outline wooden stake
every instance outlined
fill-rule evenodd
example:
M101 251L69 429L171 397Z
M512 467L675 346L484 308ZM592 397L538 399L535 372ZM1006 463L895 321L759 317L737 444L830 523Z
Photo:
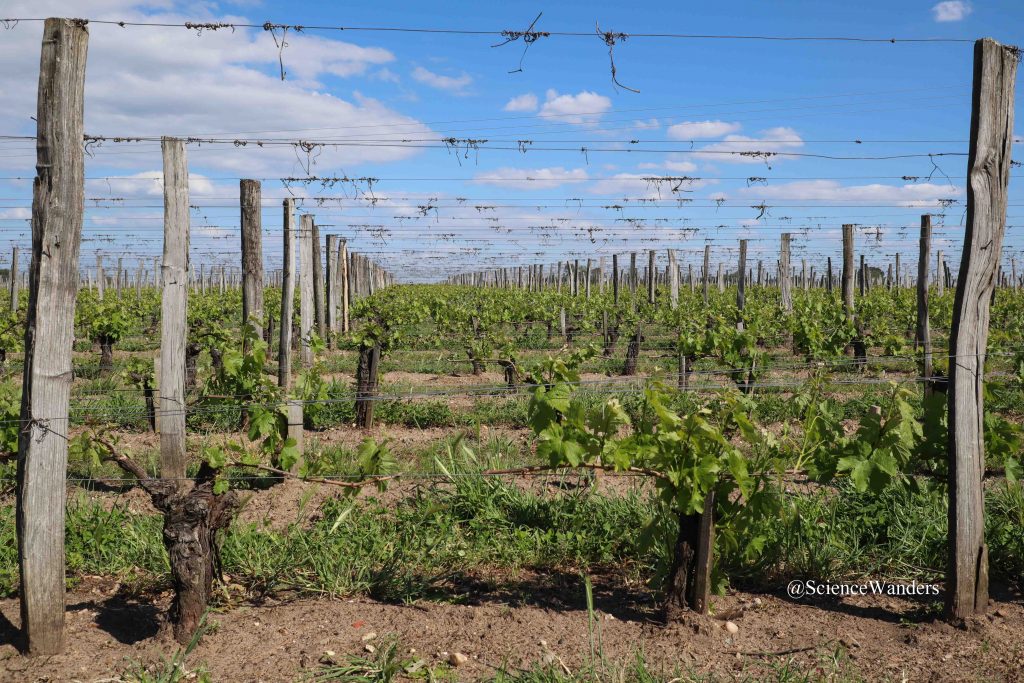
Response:
M301 217L301 226L299 234L300 278L300 362L303 368L310 368L313 363L313 356L310 343L313 330L314 302L314 276L313 261L314 257L313 236L314 219L312 215L306 214Z
M854 315L854 225L845 223L842 227L843 249L843 260L841 290L843 306L847 319L853 321Z
M957 281L949 349L950 373L948 393L949 549L949 569L946 579L946 613L950 618L963 619L984 612L988 606L988 561L984 533L983 477L984 473L984 370L992 296L1006 224L1007 194L1011 163L1014 111L1014 88L1019 52L987 38L975 42L974 71L967 191L967 218L961 265Z
M185 143L179 139L164 137L162 141L164 192L164 237L162 267L162 290L160 368L160 476L168 478L182 478L186 476L185 361L187 333L188 260L189 238L189 200L188 171Z
M792 293L792 288L790 276L790 253L791 237L790 233L782 233L781 238L779 268L781 303L784 311L792 312L793 308Z
M243 279L242 288L242 323L251 325L258 336L262 339L263 335L262 321L264 308L263 299L263 267L261 213L261 185L259 180L241 179L240 185L241 229L241 259Z
M83 106L88 33L84 22L71 19L47 19L44 24L37 99L37 174L33 186L32 243L20 425L17 482L17 522L22 630L29 655L53 655L63 650L65 578L64 548L69 395L73 376L72 353L78 265L84 209Z

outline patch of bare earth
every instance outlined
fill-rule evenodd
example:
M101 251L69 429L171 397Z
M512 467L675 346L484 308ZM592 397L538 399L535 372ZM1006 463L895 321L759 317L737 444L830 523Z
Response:
M1024 678L1024 608L1018 595L992 603L988 615L959 628L928 617L923 604L907 599L875 596L838 599L809 606L772 595L737 593L713 600L716 617L696 617L667 627L657 623L651 603L597 579L596 603L601 652L607 661L628 660L641 651L649 667L669 675L676 670L693 675L743 676L754 681L790 659L805 671L833 672L828 660L837 649L847 653L841 669L869 680L936 681L992 680L1015 681ZM592 647L579 577L524 576L516 586L482 594L465 593L464 604L422 603L410 606L383 603L367 599L300 599L288 602L241 603L211 616L215 625L188 661L193 668L202 662L217 681L291 681L315 668L328 650L340 662L346 653L366 656L365 646L393 636L400 640L403 654L434 666L447 660L447 653L462 653L468 658L455 672L462 681L492 677L498 667L525 669L545 660L576 672L587 665ZM131 662L150 664L176 650L174 643L159 635L157 607L121 598L100 586L70 594L65 653L37 660L21 657L14 645L19 611L16 600L0 600L0 681L96 681L120 672ZM726 617L739 627L734 635L725 628ZM166 607L166 595L157 599L160 612Z

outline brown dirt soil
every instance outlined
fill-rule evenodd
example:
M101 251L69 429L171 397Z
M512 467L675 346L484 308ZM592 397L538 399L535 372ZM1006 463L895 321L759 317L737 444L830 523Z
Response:
M959 628L928 617L921 602L877 596L836 599L809 606L772 595L737 593L713 600L717 617L696 617L668 627L656 623L650 603L637 605L637 596L598 581L595 598L603 653L607 661L628 661L641 650L651 670L757 681L788 661L821 677L833 672L832 657L839 650L843 680L944 681L984 680L1015 681L1024 680L1024 607L1018 594L993 603L987 615ZM365 646L398 637L403 658L421 658L431 667L444 664L448 653L464 653L469 659L453 672L463 681L492 677L497 667L528 668L547 659L577 672L589 661L588 617L578 576L523 577L510 591L465 595L467 604L422 603L410 606L380 603L369 599L300 599L288 602L242 603L212 616L215 626L188 660L188 667L206 666L215 681L294 681L311 672L329 650L340 663L346 654L366 656ZM175 652L176 646L158 631L158 612L166 608L167 596L157 598L157 608L116 595L116 587L97 583L69 595L65 653L40 659L21 658L15 646L18 609L16 600L0 600L0 681L108 681L132 664L150 665ZM726 632L724 618L731 618L740 629L734 636Z

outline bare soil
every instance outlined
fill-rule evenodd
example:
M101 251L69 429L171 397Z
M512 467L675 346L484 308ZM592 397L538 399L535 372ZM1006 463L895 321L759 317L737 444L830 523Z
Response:
M734 593L714 600L715 617L693 617L683 624L661 625L649 597L596 577L596 648L608 662L630 661L641 651L649 668L667 675L716 675L724 679L759 680L787 662L820 677L834 672L836 652L846 679L906 681L1024 680L1024 608L1020 595L1003 595L991 604L988 615L958 627L937 620L922 602L879 596L831 599L812 605L769 594ZM295 681L312 672L324 661L341 662L347 653L367 657L366 644L382 648L390 637L398 637L402 658L421 659L430 667L444 665L451 653L462 653L469 659L453 671L461 681L493 677L497 668L526 669L543 662L576 672L590 663L591 643L580 578L572 575L527 575L483 593L468 587L461 596L464 603L385 604L368 599L301 599L257 605L243 600L212 616L213 628L186 663L191 668L206 666L215 681ZM65 653L35 660L20 656L16 647L18 608L16 600L0 600L0 681L107 681L130 666L157 664L177 649L160 629L159 614L167 606L167 596L145 597L140 603L116 593L116 587L97 582L69 595ZM734 636L724 628L728 617L740 628Z

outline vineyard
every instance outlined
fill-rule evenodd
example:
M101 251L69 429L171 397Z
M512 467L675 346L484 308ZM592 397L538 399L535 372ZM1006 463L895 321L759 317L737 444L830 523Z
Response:
M900 201L895 226L770 214L850 208L839 204L743 205L735 225L697 228L683 214L731 209L726 194L688 198L702 187L697 177L651 174L629 178L643 197L538 199L497 218L501 200L425 195L399 207L370 177L316 175L317 158L342 142L194 136L103 136L86 134L86 54L94 28L191 32L199 40L232 40L228 33L259 30L272 36L282 84L308 27L275 24L10 19L0 21L11 35L34 22L43 29L35 130L32 151L31 249L16 238L0 296L0 681L717 681L1020 680L1024 671L1024 286L1008 225L1015 78L1020 51L985 38L974 43L971 118L962 219L953 199ZM255 177L237 177L237 196L205 195L191 155L228 154L251 147L293 150L304 174L280 179L283 192ZM736 156L767 175L741 178L746 190L774 184L773 167L815 155L739 137L703 151ZM85 176L105 147L157 155L159 176ZM488 139L451 137L430 141L461 168L488 151ZM615 89L636 92L619 70L627 35L598 30ZM499 32L523 48L575 34L534 30ZM951 152L889 154L860 159L936 164ZM117 198L112 182L156 181L157 192ZM514 227L528 208L552 212L548 226ZM417 251L439 239L509 245ZM84 252L112 224L118 248ZM363 222L378 206L397 214L388 228ZM883 227L901 238L881 248Z

